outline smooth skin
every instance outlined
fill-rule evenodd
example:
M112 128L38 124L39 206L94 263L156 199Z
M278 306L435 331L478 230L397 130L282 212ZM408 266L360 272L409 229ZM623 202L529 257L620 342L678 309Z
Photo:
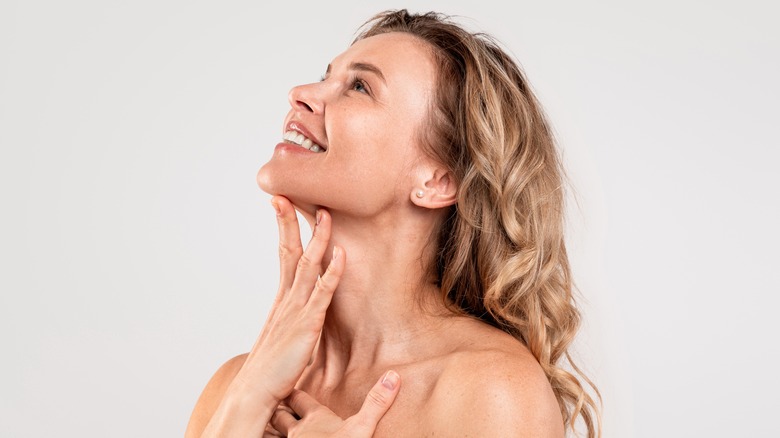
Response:
M208 383L194 410L186 436L267 436L307 436L377 437L466 436L563 437L563 423L555 396L541 367L525 346L508 334L472 317L453 314L447 309L434 282L426 276L422 260L432 256L428 238L440 222L445 208L456 203L457 186L447 169L425 156L419 143L435 87L436 67L427 44L406 33L387 33L358 41L332 62L323 81L293 88L289 95L291 109L285 121L301 124L327 150L322 153L288 153L280 147L258 174L259 187L273 195L280 226L280 289L266 325L250 353L229 360ZM314 236L303 252L294 209L314 228ZM390 369L402 379L391 390L381 383Z

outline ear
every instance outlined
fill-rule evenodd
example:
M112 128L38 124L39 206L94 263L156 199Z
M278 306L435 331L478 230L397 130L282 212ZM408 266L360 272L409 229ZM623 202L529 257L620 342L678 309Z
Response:
M438 166L426 166L419 172L410 196L412 203L420 207L431 209L437 209L447 207L453 205L457 202L457 188L456 183L450 172L442 167Z

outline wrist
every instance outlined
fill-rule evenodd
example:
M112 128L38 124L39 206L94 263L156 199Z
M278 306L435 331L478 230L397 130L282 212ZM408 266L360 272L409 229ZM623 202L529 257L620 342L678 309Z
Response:
M269 396L266 392L260 392L253 388L249 388L239 379L234 379L224 395L222 400L203 433L202 437L249 436L261 436L279 404L279 400Z

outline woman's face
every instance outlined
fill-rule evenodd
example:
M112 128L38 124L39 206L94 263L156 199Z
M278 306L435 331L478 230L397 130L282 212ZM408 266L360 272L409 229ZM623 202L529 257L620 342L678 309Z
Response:
M302 210L312 212L317 205L356 216L371 216L407 201L419 182L414 167L424 159L418 140L425 125L435 87L436 69L426 43L406 33L386 33L358 41L331 62L322 81L293 88L289 94L290 109L282 129L285 140L276 145L272 158L258 171L257 184L267 193L285 195Z

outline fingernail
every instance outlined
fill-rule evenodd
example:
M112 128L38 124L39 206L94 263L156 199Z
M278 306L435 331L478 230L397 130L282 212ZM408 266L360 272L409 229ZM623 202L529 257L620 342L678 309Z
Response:
M318 209L316 213L316 225L319 225L321 220L322 215L321 210Z
M272 200L271 203L277 214L278 215L282 214L281 213L280 208L275 200Z
M339 248L334 246L332 253L332 261L333 261L337 260L340 255L340 252Z
M389 390L394 390L397 385L399 381L400 377L397 373L391 370L387 372L382 381L382 385Z

